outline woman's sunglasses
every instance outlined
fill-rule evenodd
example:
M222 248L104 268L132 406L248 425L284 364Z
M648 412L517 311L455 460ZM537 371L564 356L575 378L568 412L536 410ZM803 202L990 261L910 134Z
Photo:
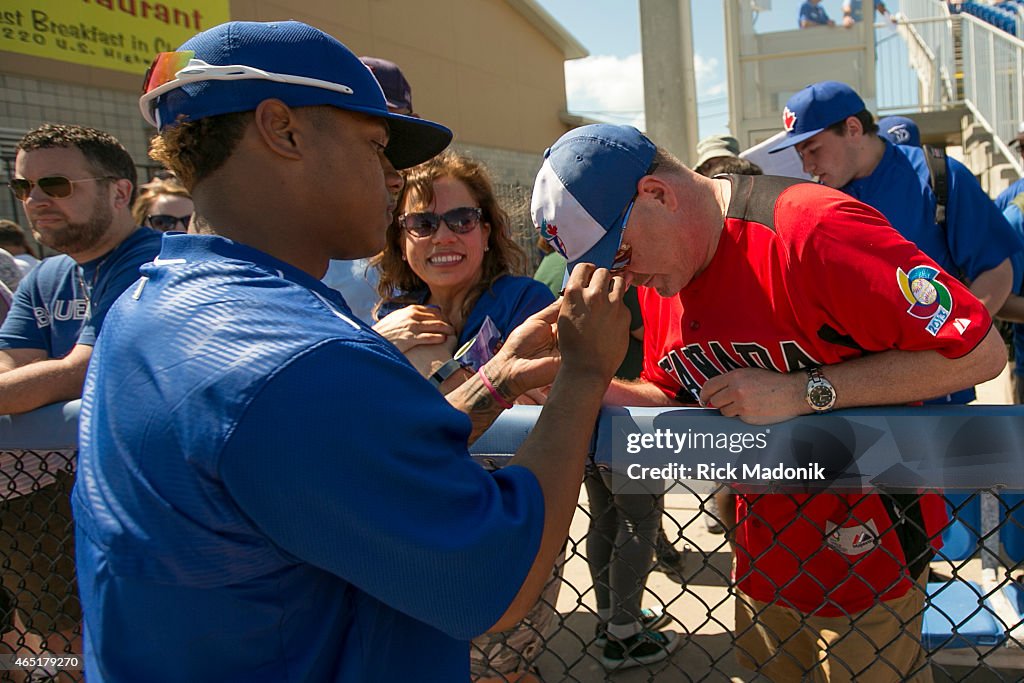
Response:
M118 180L112 176L106 176L78 179L73 180L63 176L49 176L41 178L34 182L24 178L16 178L9 181L8 186L15 197L20 201L26 200L31 194L33 187L37 186L49 197L62 199L70 197L73 193L73 187L75 183L100 180Z
M478 226L482 217L482 209L478 207L459 207L450 210L440 215L432 212L421 212L409 213L401 215L398 220L399 226L416 237L428 237L434 235L439 228L442 220L452 232L460 235L468 233Z
M167 232L173 230L178 223L181 223L183 230L187 230L190 223L191 215L177 216L161 214L147 216L148 225L162 232Z

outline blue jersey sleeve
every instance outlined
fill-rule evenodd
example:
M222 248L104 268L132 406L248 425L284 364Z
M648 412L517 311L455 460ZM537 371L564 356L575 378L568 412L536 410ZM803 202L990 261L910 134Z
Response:
M38 277L41 268L35 268L23 279L14 293L10 310L0 329L0 349L28 348L46 350L48 357L53 357L53 351L48 337L43 331L49 323L42 292L40 291ZM44 320L36 320L40 315Z
M511 603L535 558L543 525L543 500L538 482L528 469L513 466L491 474L468 456L469 419L454 408L409 366L359 342L333 341L309 352L276 374L247 408L222 454L219 471L225 486L244 513L275 543L290 554L342 578L381 601L456 638L470 639L493 625Z
M948 159L949 193L946 215L947 221L946 237L950 255L961 273L952 273L973 280L980 274L997 266L1006 259L1012 257L1024 248L1021 238L1011 227L993 202L983 191L969 169L955 159Z

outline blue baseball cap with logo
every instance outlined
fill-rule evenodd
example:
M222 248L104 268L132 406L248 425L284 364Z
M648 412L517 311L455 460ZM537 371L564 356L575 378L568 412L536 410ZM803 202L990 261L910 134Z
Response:
M140 105L144 118L159 129L222 114L252 111L265 99L278 99L292 107L328 105L385 119L390 127L390 141L385 153L396 169L407 168L432 158L450 144L453 132L440 124L423 119L389 112L384 93L371 71L342 43L319 29L297 21L263 22L232 21L209 29L188 40L175 52L158 54L145 79Z
M657 147L635 127L621 125L593 124L574 129L557 140L544 154L544 161L535 182L531 206L533 221L540 234L567 260L569 273L581 261L604 268L611 267L620 244L630 205L636 196L639 179L652 172Z
M921 147L920 131L916 123L911 118L900 116L883 117L878 121L879 135L894 144Z
M867 108L864 101L849 85L836 81L824 81L808 86L789 98L783 112L783 126L787 133L786 137L768 152L775 153L796 145L818 134L828 127L860 112Z

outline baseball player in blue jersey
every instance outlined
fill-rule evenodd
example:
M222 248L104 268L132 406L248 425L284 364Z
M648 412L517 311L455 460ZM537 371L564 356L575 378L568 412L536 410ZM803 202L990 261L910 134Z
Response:
M963 280L993 315L1000 310L1011 290L1013 275L1010 257L1022 249L1024 245L966 167L952 159L946 159L948 194L943 221L936 214L936 195L931 186L931 177L924 151L917 146L895 145L878 135L878 128L860 96L846 84L825 80L807 87L789 98L782 117L788 135L772 151L794 147L803 160L804 170L829 187L840 189L881 212L895 229L951 274ZM966 403L974 398L973 387L948 396L947 402Z
M629 313L621 301L625 283L604 269L582 266L573 272L562 298L518 327L491 361L446 397L416 372L399 350L354 316L341 295L320 282L329 260L366 257L382 249L401 180L395 169L419 164L447 147L452 133L439 124L390 112L371 72L342 43L307 24L232 22L212 28L155 59L140 102L145 118L159 129L151 154L174 170L193 194L197 234L165 236L160 256L143 270L143 282L111 310L90 367L81 418L81 460L74 502L85 631L86 677L92 682L261 682L468 681L470 639L488 630L504 630L522 618L537 599L566 537L581 483L591 430L575 428L595 421L604 391L625 351ZM550 396L529 438L507 468L491 474L470 459L466 445L523 391L553 383Z

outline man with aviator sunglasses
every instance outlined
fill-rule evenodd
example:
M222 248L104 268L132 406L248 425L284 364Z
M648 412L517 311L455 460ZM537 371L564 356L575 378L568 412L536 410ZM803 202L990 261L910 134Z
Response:
M152 230L139 228L129 211L135 194L136 170L128 151L114 138L105 132L79 126L46 124L30 132L18 143L14 177L8 184L13 195L20 201L38 242L64 255L45 260L28 275L16 292L11 311L0 330L0 413L20 413L54 402L79 397L92 348L109 306L138 276L138 267L158 254L159 234Z
M150 155L168 165L191 193L196 208L190 234L165 234L160 257L143 269L144 282L114 305L88 374L89 395L82 408L79 479L74 500L85 633L85 671L89 681L328 681L469 680L469 639L517 623L536 601L565 539L579 491L590 435L563 425L596 419L604 389L624 352L627 313L621 302L623 282L601 269L580 267L569 281L564 299L526 320L483 369L445 397L415 371L398 349L354 316L343 297L320 282L329 260L368 257L383 248L401 180L396 170L424 162L446 148L452 133L440 124L389 112L382 91L368 69L338 40L304 23L230 22L194 36L175 54L158 58L139 101L147 120L159 127ZM469 459L467 447L520 393L554 382L532 436L506 469L491 474Z
M79 126L46 124L27 133L18 144L13 179L7 184L20 202L38 242L63 254L42 260L20 283L0 332L0 414L18 413L81 396L86 369L110 304L139 277L138 268L158 254L159 233L137 226L129 211L135 190L135 165L126 149L108 133ZM46 458L46 472L33 470L27 460L20 463L0 458L0 468L15 486L0 503L4 537L11 539L12 548L3 551L12 564L3 574L3 584L26 614L24 644L35 649L41 632L50 651L80 651L79 636L74 634L80 620L70 528L73 454L55 453ZM30 557L13 549L31 547L43 536L57 540ZM17 619L12 627L21 630Z

